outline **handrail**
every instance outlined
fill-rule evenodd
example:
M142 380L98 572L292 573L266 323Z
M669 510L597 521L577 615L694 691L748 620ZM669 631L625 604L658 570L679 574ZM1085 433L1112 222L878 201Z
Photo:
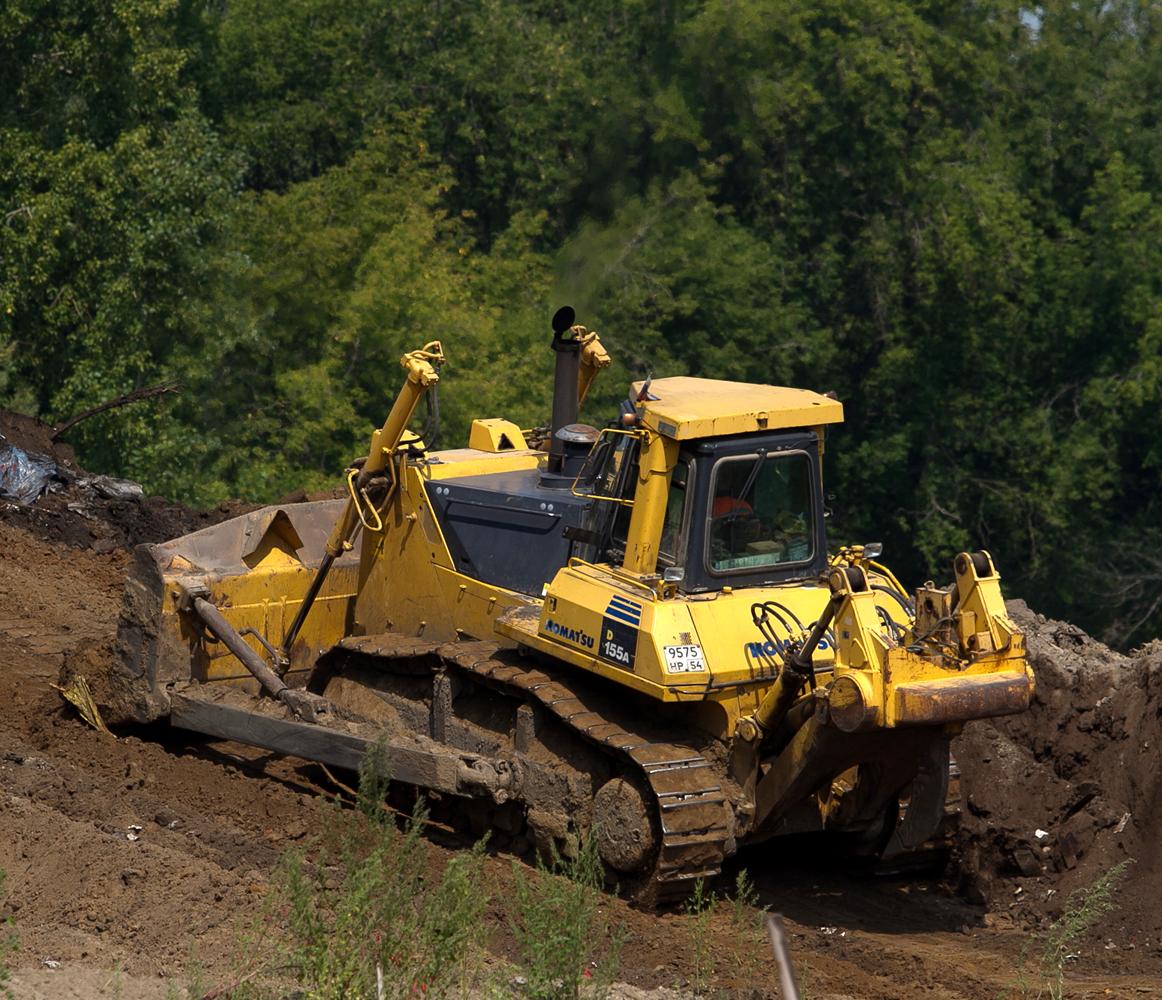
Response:
M383 530L383 521L371 498L365 489L358 485L356 481L360 470L356 468L348 469L347 482L348 492L355 511L363 527L368 531L379 532ZM366 505L367 511L374 516L375 524L370 523L364 512L364 508L360 501L360 496Z
M603 428L599 433L598 438L570 487L571 494L578 498L617 503L623 506L630 507L634 506L634 500L618 497L592 493L583 493L578 491L578 484L588 469L590 460L600 445L605 434L620 434L643 441L649 435L638 429Z
M649 584L644 582L639 578L609 564L594 564L577 557L569 557L568 568L585 568L604 575L611 576L629 586L637 588L650 596L651 600L657 599L657 593Z

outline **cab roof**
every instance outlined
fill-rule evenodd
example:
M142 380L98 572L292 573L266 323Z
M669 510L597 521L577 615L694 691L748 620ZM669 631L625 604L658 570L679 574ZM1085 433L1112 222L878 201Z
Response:
M844 406L836 400L813 391L802 389L679 376L653 380L648 393L656 398L639 403L644 423L662 435L680 440L741 434L765 430L807 427L842 422ZM633 383L633 398L637 397L645 383L640 381Z

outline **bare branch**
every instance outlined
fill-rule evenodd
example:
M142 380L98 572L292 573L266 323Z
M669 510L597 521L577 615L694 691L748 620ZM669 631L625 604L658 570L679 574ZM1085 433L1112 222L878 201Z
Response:
M73 416L55 428L51 436L52 441L56 441L77 424L97 414L133 403L178 392L181 383L171 381L134 390L104 402Z

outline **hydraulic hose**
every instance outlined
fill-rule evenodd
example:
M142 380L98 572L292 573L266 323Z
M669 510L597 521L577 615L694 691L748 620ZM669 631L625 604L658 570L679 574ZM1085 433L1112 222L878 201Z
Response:
M796 700L805 682L812 678L814 673L812 656L819 643L824 637L834 617L845 598L845 593L835 591L802 647L786 656L783 667L777 679L764 697L753 718L764 731L769 732L779 726Z

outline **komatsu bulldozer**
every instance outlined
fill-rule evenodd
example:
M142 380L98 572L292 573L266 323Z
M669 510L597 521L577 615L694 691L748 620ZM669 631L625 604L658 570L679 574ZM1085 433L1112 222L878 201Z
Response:
M930 840L948 813L951 739L967 721L1025 710L1034 690L1023 637L1005 612L996 567L986 551L956 555L953 585L905 591L869 543L828 552L822 463L827 430L844 418L840 401L809 390L683 377L634 382L628 399L602 430L578 422L579 408L609 354L566 306L552 320L556 370L551 424L537 437L505 419L476 419L464 448L434 451L408 425L439 380L445 352L438 341L403 356L404 385L364 458L345 471L346 498L272 506L135 553L119 630L117 681L135 716L352 770L377 746L393 780L519 847L568 852L592 835L613 881L651 906L682 899L741 846L792 833L833 832L856 851L902 857Z

